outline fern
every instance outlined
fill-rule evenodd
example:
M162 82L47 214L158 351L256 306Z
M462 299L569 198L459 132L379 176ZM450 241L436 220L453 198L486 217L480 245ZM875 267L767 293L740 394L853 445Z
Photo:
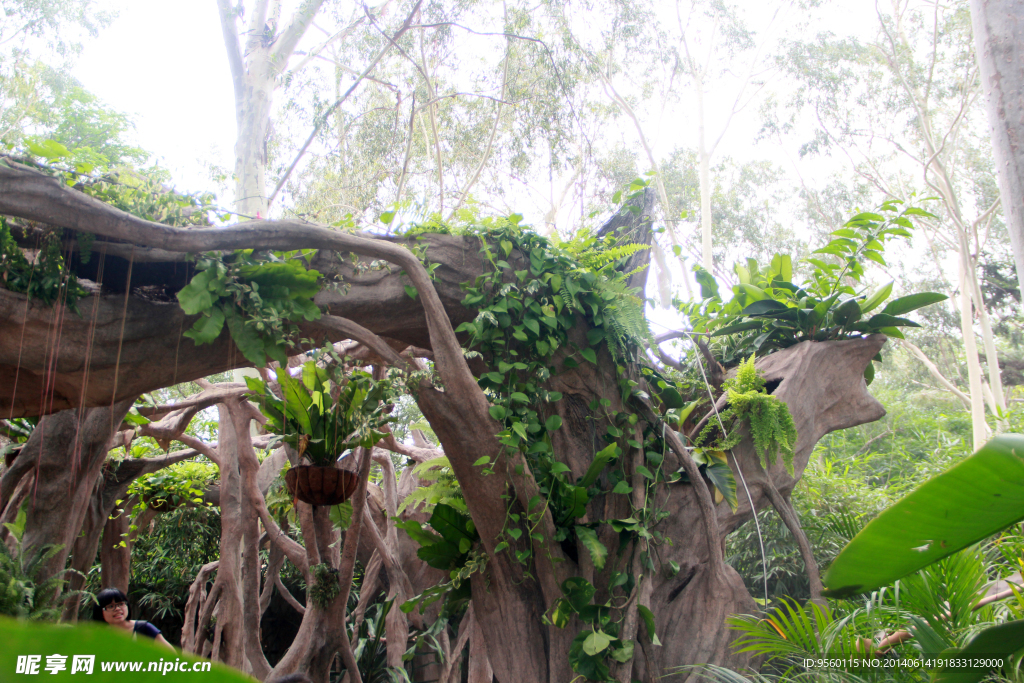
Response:
M729 450L741 441L736 427L745 422L748 426L755 449L763 468L767 469L773 464L780 452L788 474L793 475L794 448L798 437L797 429L786 404L765 391L765 381L755 366L755 355L751 355L748 360L738 365L736 377L725 382L724 387L727 391L729 407L720 414L723 422L729 419L735 420L729 433L716 439L718 425L710 420L695 440L696 445L717 450Z
M14 540L12 549L0 541L0 615L37 620L57 620L61 611L56 599L65 582L60 572L44 579L47 563L60 552L63 546L57 545L45 545L30 557L26 557L22 543L26 521L26 503L19 512L14 523L5 524Z
M420 477L421 481L430 482L417 488L404 499L397 510L398 514L410 507L415 508L422 505L424 512L429 512L439 503L446 504L463 512L467 511L460 485L451 470L449 460L445 457L438 457L416 465L413 472Z
M604 314L604 327L610 331L609 346L613 352L618 351L619 356L627 356L630 349L641 346L643 342L654 343L644 312L644 301L636 295L636 290L628 286L624 279L604 280L600 279L595 283L594 291L607 302Z
M603 273L616 268L620 262L649 247L640 243L628 243L620 244L615 236L609 235L603 238L596 238L589 229L582 229L576 233L572 240L561 242L559 246L566 250L585 270Z

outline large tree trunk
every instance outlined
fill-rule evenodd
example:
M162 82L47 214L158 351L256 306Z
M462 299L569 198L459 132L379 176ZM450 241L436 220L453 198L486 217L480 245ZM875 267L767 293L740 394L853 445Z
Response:
M987 95L988 117L992 133L993 150L1005 221L1011 240L1020 288L1024 292L1024 0L971 0L971 8L976 50L983 87Z
M0 482L0 509L4 506L20 479L26 475L33 476L35 484L28 495L27 521L22 550L31 556L51 544L63 548L47 563L46 576L63 571L69 553L84 523L97 489L102 490L103 484L100 473L107 454L110 440L134 401L134 396L105 407L77 410L67 410L44 417L39 423L17 457ZM96 551L95 540L91 540L90 565ZM88 555L89 548L82 546L81 551ZM98 539L98 528L92 531Z

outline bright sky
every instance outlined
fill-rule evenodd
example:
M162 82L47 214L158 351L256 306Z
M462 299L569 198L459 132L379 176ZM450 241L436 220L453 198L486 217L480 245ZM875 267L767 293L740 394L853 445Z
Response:
M209 174L203 171L203 163L215 163L230 170L233 166L232 150L235 134L232 86L214 0L177 0L173 2L145 2L122 0L112 4L119 9L119 18L95 40L88 42L73 72L85 87L114 108L131 115L136 122L139 143L171 171L180 189L194 191L211 188Z
M215 0L178 0L174 2L144 2L125 0L109 0L105 6L117 9L120 17L95 40L88 41L72 73L90 90L115 109L130 114L136 122L139 144L170 170L180 190L214 190L208 167L211 163L229 172L234 168L232 150L235 134L232 88ZM741 159L775 157L778 164L788 166L780 150L763 145L752 149L750 142L760 125L756 103L735 118L715 157L730 155ZM667 150L681 144L696 147L696 140L689 139L696 127L678 119L688 117L690 107L683 106L663 121L649 120L645 125L656 149ZM875 15L861 2L835 2L824 17L841 32L857 25L870 30ZM731 102L732 85L707 97L709 136L715 136ZM628 121L623 120L622 137L627 144L640 148ZM222 203L229 203L230 196L221 196Z

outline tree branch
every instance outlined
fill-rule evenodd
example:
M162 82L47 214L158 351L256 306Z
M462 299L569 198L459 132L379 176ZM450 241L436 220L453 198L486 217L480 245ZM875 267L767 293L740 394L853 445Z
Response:
M364 79L377 65L395 44L395 40L407 31L415 14L418 10L422 0L418 0L412 11L394 36L389 38L389 44L384 47L356 79L344 94L337 100L320 116L319 120L305 142L296 155L286 171L278 182L268 200L268 206L272 204L277 195L315 138L337 108L341 106Z
M324 0L305 0L301 6L296 9L288 25L281 33L270 52L269 58L275 66L274 73L281 73L287 64L289 58L322 4Z
M232 76L236 113L240 104L244 98L244 66L241 48L237 31L235 11L228 0L216 0L221 23L222 33Z

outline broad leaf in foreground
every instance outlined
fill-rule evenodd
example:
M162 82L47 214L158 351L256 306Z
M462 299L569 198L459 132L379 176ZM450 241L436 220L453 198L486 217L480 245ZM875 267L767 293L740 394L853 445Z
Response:
M829 597L841 597L866 592L887 585L936 561L985 538L1024 517L1024 435L1001 435L991 440L976 453L948 471L932 479L882 513L865 527L843 550L830 567L823 580Z

